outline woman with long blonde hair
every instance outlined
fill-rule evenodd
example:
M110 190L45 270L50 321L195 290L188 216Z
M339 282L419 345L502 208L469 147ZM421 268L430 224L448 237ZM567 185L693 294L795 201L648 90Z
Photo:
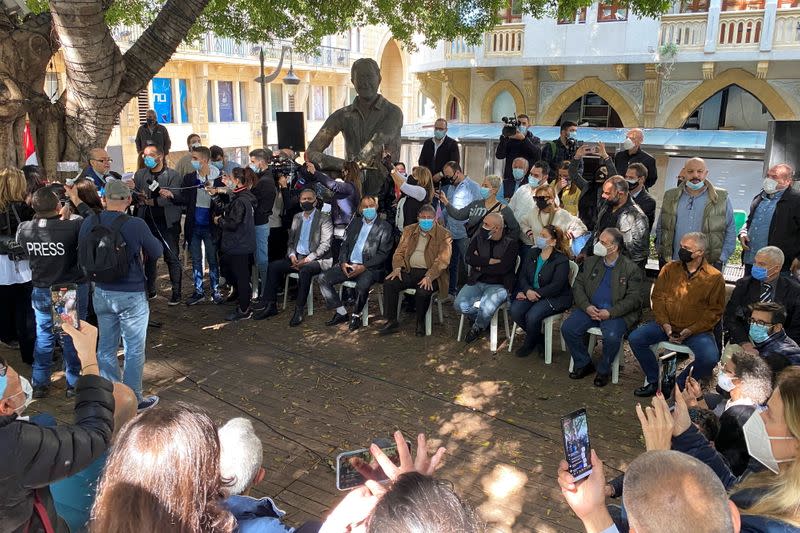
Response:
M8 345L18 342L22 360L29 364L33 363L35 323L31 301L32 288L30 267L27 259L15 251L14 245L17 229L22 222L32 220L34 212L26 202L28 186L24 173L17 169L8 167L0 170L0 341Z
M419 210L422 206L430 203L435 195L432 175L428 167L418 166L413 167L411 175L407 178L400 174L391 163L385 160L384 163L392 178L396 187L401 191L401 197L398 203L398 210L396 222L399 230L409 225L417 223Z

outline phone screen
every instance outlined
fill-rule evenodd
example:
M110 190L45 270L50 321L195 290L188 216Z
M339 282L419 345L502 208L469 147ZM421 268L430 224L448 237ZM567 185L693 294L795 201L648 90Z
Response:
M62 333L63 329L64 315L68 316L72 324L76 329L79 327L77 286L74 284L67 284L63 285L55 285L50 287L51 295L51 311L53 326L53 333Z
M360 449L342 453L337 456L337 478L336 485L338 490L349 490L362 485L369 479L380 482L388 480L388 477L368 449ZM400 465L400 459L396 444L380 448L395 465Z
M669 352L659 357L659 367L658 392L661 392L668 400L674 387L677 371L677 352Z
M582 408L561 418L562 435L567 463L569 471L576 481L583 479L590 475L592 470L587 414L585 408Z

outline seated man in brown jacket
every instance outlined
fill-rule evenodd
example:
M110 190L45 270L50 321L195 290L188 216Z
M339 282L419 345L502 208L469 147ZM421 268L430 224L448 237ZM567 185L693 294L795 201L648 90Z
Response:
M721 272L706 262L705 255L708 244L706 236L699 232L689 232L680 239L679 260L667 263L658 275L652 294L652 307L655 320L642 325L629 335L629 342L632 350L647 378L647 384L634 392L635 396L647 397L655 395L658 387L658 362L651 346L664 341L686 345L694 353L694 362L683 371L676 381L683 388L689 369L693 367L693 377L700 379L711 375L720 357L719 351L712 330L722 317L725 303L725 282Z
M434 291L438 290L441 297L446 297L449 283L448 270L451 255L452 239L450 232L441 225L435 222L435 210L429 203L420 208L417 224L406 225L392 260L393 269L384 282L384 300L387 322L379 332L384 335L398 331L399 325L396 317L399 294L405 289L416 288L416 336L425 336L425 317Z

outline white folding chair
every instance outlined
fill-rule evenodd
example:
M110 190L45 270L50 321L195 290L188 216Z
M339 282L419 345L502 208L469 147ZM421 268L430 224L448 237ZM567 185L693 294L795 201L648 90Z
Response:
M617 384L619 380L619 370L620 362L623 356L624 346L624 342L622 342L616 355L612 363L612 383ZM591 357L595 346L597 337L602 338L602 330L598 327L592 327L586 331L590 335L588 347L588 351ZM572 372L574 365L573 357L570 357L569 371Z
M369 298L371 290L367 293L367 298L361 313L362 320L363 326L368 326L369 320ZM338 290L340 301L342 297L343 288L355 289L357 284L353 281L344 281L339 287L339 292ZM384 314L383 302L382 298L378 298L378 301L381 314Z
M502 310L504 321L504 327L506 338L510 338L508 311L509 306L508 301L504 301L498 308L493 315L490 324L490 349L493 353L497 351L498 343L498 330L499 314ZM461 313L460 317L459 326L457 337L457 341L461 341L462 337L465 315ZM480 307L480 302L476 302L472 305L477 309Z
M662 351L672 351L687 354L694 359L694 353L690 348L682 344L673 343L668 341L663 341L650 346L657 359ZM650 287L650 305L652 310L652 295L654 284ZM645 387L648 383L647 378L645 376L644 383Z
M439 323L443 324L443 314L441 301L436 293L434 293L431 298L425 317L425 322L426 336L430 336L432 333L432 311L434 300L438 307L438 313ZM402 299L398 297L398 302L396 314L398 322L399 322L401 311ZM401 294L416 295L416 289L411 288L401 291Z
M542 323L542 328L544 335L544 358L546 364L551 364L552 360L553 344L553 331L555 327L555 321L563 318L564 312L546 317ZM574 261L570 261L570 271L569 278L570 286L573 285L578 273L579 267ZM509 347L509 353L513 348L513 344L517 328L516 324L514 324ZM565 341L559 330L562 351L566 351Z
M318 276L313 276L311 279L306 306L307 316L313 316L313 295L314 283ZM287 308L289 280L291 278L299 280L299 273L293 272L287 275L285 279L283 307L284 311Z

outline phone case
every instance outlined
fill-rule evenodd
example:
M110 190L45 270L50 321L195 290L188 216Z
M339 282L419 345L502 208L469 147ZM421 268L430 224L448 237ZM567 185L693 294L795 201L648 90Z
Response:
M592 472L591 457L591 448L588 430L588 418L585 407L561 417L562 440L564 447L565 457L570 471L576 482L589 476ZM582 461L587 467L575 470L573 463L570 459L573 454L580 454ZM576 428L573 423L580 418L586 421L584 428ZM572 430L573 435L567 435L565 429L566 421Z

